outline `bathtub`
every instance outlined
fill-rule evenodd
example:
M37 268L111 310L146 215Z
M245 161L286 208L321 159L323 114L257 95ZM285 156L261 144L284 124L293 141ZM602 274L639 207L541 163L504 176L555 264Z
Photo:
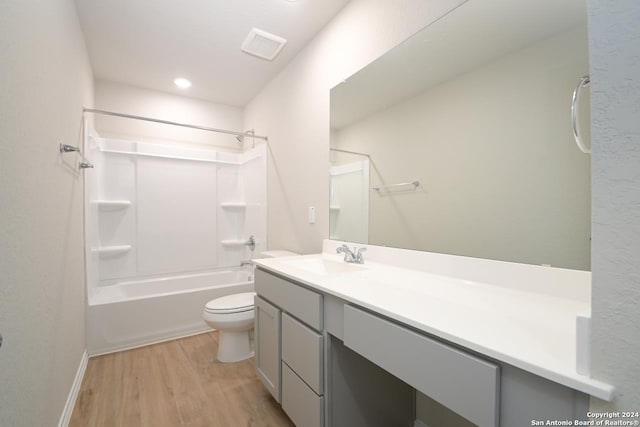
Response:
M206 302L215 298L235 293L253 291L253 272L238 268L221 271L205 272L122 281L105 286L100 286L89 290L87 309L87 349L90 356L119 351L199 333L211 330L201 318Z

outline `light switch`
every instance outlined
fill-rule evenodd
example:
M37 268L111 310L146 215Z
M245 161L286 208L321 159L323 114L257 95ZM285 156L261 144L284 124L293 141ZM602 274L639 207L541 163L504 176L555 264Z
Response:
M315 207L311 206L308 210L308 220L309 224L315 224L316 220L315 215Z

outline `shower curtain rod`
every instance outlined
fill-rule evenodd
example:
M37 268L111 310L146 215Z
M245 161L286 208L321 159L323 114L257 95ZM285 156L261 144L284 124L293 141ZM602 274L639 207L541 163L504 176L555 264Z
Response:
M189 128L207 131L229 134L241 138L248 136L266 141L269 141L267 136L254 135L253 131L239 132L215 128L194 125L170 121L146 117L121 113L114 112L103 110L88 108L83 108L83 113L93 113L113 116L133 119L146 121ZM243 142L240 138L238 142Z

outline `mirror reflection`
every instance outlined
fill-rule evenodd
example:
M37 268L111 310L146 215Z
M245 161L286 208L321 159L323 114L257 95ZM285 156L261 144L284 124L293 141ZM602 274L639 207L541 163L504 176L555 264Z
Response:
M571 100L574 87L589 70L585 1L518 0L468 1L331 90L330 238L377 245L584 270L590 270L590 157L577 149L571 129ZM589 142L589 89L581 95L579 111L583 137Z

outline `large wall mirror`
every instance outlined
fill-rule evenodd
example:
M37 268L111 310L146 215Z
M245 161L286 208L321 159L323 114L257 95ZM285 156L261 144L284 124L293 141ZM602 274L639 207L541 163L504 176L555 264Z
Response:
M330 238L338 240L590 271L590 156L580 151L573 140L570 111L573 90L589 69L585 0L469 0L331 90ZM578 105L584 139L589 142L589 102L587 90Z

